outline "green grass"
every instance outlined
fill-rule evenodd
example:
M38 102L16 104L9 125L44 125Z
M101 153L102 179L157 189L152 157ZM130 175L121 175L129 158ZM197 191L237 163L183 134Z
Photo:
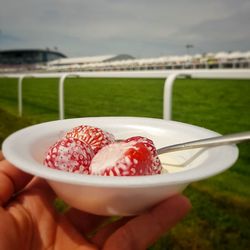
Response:
M239 145L240 152L239 159L233 167L221 174L203 181L194 183L187 188L184 193L191 199L193 206L192 210L185 220L158 241L151 249L219 249L243 250L249 249L250 243L250 147L249 142ZM186 79L176 81L173 93L173 120L189 123L207 128L223 134L240 131L250 130L250 80L226 80ZM92 116L136 116L162 118L162 97L164 80L160 79L67 79L65 86L65 118ZM0 135L1 142L9 133L27 125L39 122L58 119L58 100L57 91L58 79L25 79L23 85L24 111L22 119L17 119L17 81L13 79L0 79L0 116L1 120Z
M65 113L66 118L85 116L115 116L119 115L136 116L162 117L162 102L163 80L157 80L154 81L146 79L105 79L104 81L99 79L67 79L65 83ZM52 79L25 79L23 83L23 115L41 121L58 119L58 80ZM17 110L17 85L15 79L4 79L0 81L0 102L2 106L15 115Z

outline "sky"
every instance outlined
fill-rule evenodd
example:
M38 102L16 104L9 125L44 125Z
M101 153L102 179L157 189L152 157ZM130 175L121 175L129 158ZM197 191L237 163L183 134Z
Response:
M0 0L0 50L36 48L43 49L48 48L53 50L57 49L70 57L127 54L140 58L157 57L162 56L192 54L226 51L250 51L250 0L127 0ZM192 44L192 48L187 48L188 44Z

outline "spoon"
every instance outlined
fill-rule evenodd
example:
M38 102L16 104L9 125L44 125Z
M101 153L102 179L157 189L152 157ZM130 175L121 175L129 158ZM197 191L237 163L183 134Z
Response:
M158 155L163 154L169 152L184 150L197 148L208 147L212 147L222 145L230 144L234 144L249 140L250 140L250 131L245 131L247 132L243 132L214 137L197 140L181 143L163 147L156 150Z

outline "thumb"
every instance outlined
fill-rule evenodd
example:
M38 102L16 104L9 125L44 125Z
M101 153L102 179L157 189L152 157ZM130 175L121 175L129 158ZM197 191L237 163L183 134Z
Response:
M109 237L104 246L104 250L111 250L115 249L126 250L130 250L134 249L136 250L145 249L152 244L164 233L169 230L181 220L187 213L191 207L189 200L185 197L181 195L176 195L164 201L149 211L136 217L132 219L120 228Z

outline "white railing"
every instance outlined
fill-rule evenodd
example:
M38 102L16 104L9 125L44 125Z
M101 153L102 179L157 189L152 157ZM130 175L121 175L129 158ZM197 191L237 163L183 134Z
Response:
M180 72L177 72L169 74L166 72L156 72L152 74L154 72L150 72L146 74L144 74L141 72L121 72L120 74L117 72L113 72L112 74L106 72L102 74L98 74L72 73L66 73L60 77L59 84L59 119L64 119L64 85L66 78L71 77L83 77L106 78L159 78L163 78L165 79L163 99L164 99L163 110L163 118L167 120L171 120L171 110L172 104L171 106L172 98L172 88L174 81L177 77L180 77L191 76Z
M209 70L176 70L148 71L125 71L117 72L119 71L111 72L78 72L56 73L44 73L16 74L0 74L0 78L6 77L11 78L18 78L18 110L19 116L22 116L23 106L22 88L23 80L26 78L58 78L59 80L58 90L59 102L59 119L64 119L64 84L66 79L74 77L85 78L161 78L165 79L163 98L163 119L171 120L172 112L172 91L174 83L176 78L190 77L191 78L219 79L250 79L250 69L234 69L236 70L228 69L217 69L213 70Z

